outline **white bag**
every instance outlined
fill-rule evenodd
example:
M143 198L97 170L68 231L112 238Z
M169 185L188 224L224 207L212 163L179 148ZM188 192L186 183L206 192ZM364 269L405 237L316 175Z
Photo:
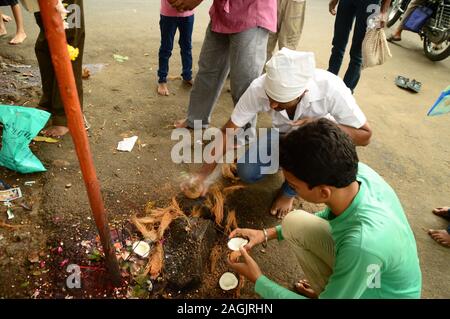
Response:
M39 3L38 5L38 0L20 0L21 3L24 8L28 11L32 13L39 12L40 10Z
M388 59L392 57L388 44L385 33L383 29L378 29L374 28L367 30L362 46L363 69L366 68L384 64Z

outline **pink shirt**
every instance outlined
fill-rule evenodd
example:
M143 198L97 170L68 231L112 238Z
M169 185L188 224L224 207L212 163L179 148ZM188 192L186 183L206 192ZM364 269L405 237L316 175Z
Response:
M213 4L210 10L211 24L213 32L228 34L242 32L255 27L261 27L273 32L276 32L277 28L277 0L214 0Z
M164 16L173 17L185 17L192 16L194 13L193 9L192 11L179 12L174 8L171 6L167 0L161 0L161 5L160 14Z

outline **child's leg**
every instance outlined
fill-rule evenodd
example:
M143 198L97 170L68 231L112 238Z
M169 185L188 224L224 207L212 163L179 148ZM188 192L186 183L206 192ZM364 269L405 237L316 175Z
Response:
M23 19L21 9L19 4L18 4L11 6L15 20L16 24L16 28L17 28L15 37L8 43L12 44L21 44L26 38L27 37L25 33Z
M182 74L182 79L188 83L192 84L192 36L194 21L194 15L191 16L180 18L180 22L178 26L180 32L179 43L181 51L182 65L183 69Z
M169 70L169 60L172 54L173 47L173 43L176 31L177 26L175 17L169 17L161 15L160 18L161 44L159 52L159 58L158 81L159 84L158 89L158 93L162 95L167 95L169 94L166 83Z
M7 33L7 32L4 19L3 20L3 15L1 11L0 12L0 36L6 35Z

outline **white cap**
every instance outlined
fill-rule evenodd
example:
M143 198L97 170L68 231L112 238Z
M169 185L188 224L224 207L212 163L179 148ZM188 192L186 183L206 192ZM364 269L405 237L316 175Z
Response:
M287 48L281 48L266 64L266 69L265 90L268 96L275 101L283 103L289 102L294 100L303 94L306 89L309 82L313 79L315 70L315 57L313 52L302 52L291 50Z

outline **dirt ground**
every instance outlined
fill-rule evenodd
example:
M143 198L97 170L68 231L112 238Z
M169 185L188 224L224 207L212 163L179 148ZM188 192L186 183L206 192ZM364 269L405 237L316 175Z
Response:
M123 229L132 214L142 212L147 202L152 201L157 205L166 205L178 192L178 185L182 172L195 170L196 165L178 165L169 160L172 146L170 124L185 115L190 90L178 80L169 81L170 97L158 97L155 90L159 43L159 0L133 0L125 4L118 0L86 0L85 4L87 35L84 63L104 67L84 82L86 116L92 127L89 133L95 163L112 229ZM396 191L401 200L417 240L423 276L423 298L450 298L450 274L447 270L450 259L450 250L440 246L430 239L425 230L429 228L444 228L448 223L430 213L435 206L450 205L449 188L450 145L447 138L450 134L449 116L427 117L426 112L450 81L450 60L433 63L424 56L418 35L405 33L401 45L390 45L394 57L383 66L364 71L355 96L368 118L374 132L371 145L359 149L360 158L380 173ZM66 290L65 283L67 262L91 265L80 243L85 240L95 241L96 233L77 160L70 137L65 137L60 143L32 145L33 149L48 169L46 173L23 176L0 168L0 178L23 189L25 202L33 210L15 209L12 224L23 226L14 230L0 229L0 298L70 298L75 297L110 298L126 296L127 287L113 289L102 283L103 269L88 268L85 273L89 283L81 289ZM36 105L39 92L33 79L38 77L33 47L38 32L32 15L24 12L28 37L23 45L12 47L7 44L11 36L0 39L0 56L3 63L31 65L26 85L2 93L3 102L13 101L18 105ZM298 50L315 51L318 67L327 68L334 20L327 12L327 0L307 2L306 23ZM281 180L275 176L240 192L236 204L239 225L246 227L268 227L278 222L267 214L270 203ZM285 243L271 243L265 253L255 250L254 255L267 276L288 287L303 274ZM162 297L228 298L233 296L221 292L216 283L219 274L208 274L202 287L187 294L170 293ZM209 0L197 8L193 49L195 69L208 19ZM213 125L220 126L226 121L232 110L231 96L224 89L213 115ZM422 81L424 87L419 95L399 90L393 82L396 75L402 75ZM139 146L130 153L115 152L118 140L131 135L139 135ZM180 73L179 49L175 48L171 63L171 75L176 76ZM2 82L11 80L8 76L22 74L7 67L0 72ZM240 297L255 298L251 284L246 284ZM318 207L298 201L297 206L313 212ZM119 63L113 59L113 53L130 57L128 61ZM24 181L38 181L32 187L24 186ZM6 220L4 209L0 207L0 220ZM270 125L268 119L263 117L260 126ZM10 22L7 29L11 35L15 29ZM227 268L222 260L220 270ZM10 8L2 8L8 14Z

